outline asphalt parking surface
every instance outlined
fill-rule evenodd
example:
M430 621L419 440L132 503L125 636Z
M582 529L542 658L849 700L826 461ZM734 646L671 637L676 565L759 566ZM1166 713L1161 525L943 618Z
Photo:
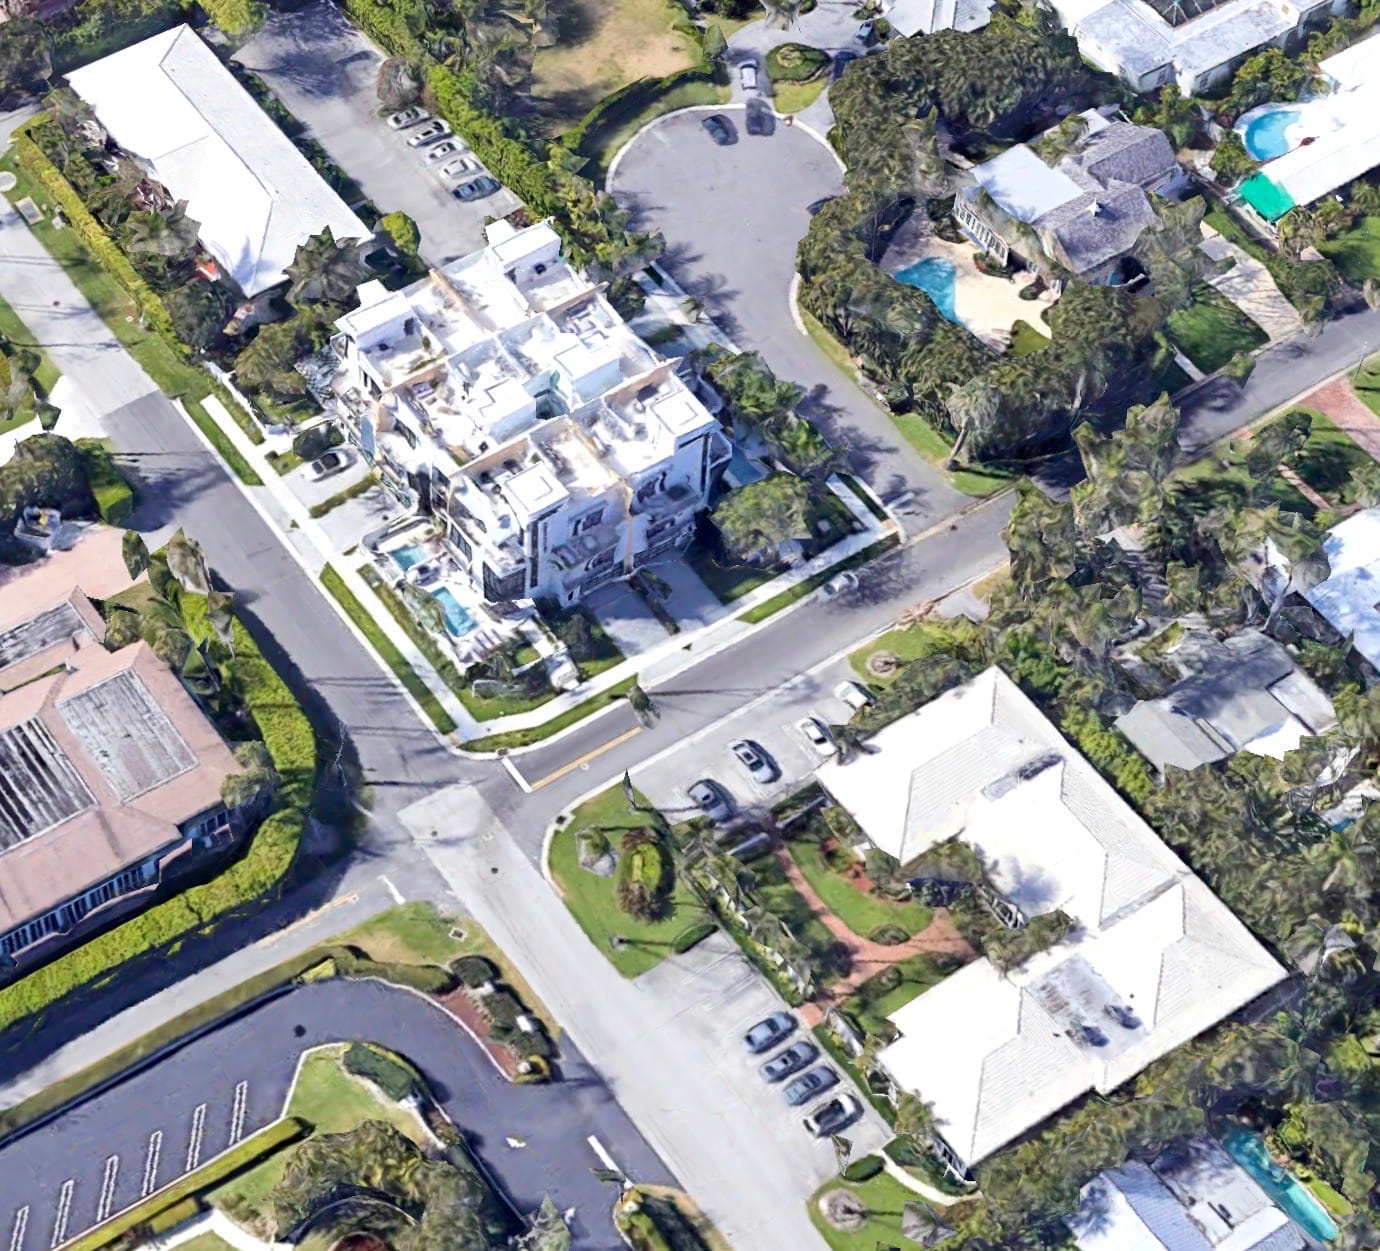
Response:
M302 1051L325 1044L358 1039L378 1042L412 1059L519 1214L530 1214L549 1193L561 1211L573 1209L572 1230L576 1246L617 1249L623 1245L612 1224L612 1192L589 1171L603 1164L588 1140L594 1135L630 1179L675 1185L667 1169L619 1107L603 1080L568 1042L561 1047L562 1081L550 1085L512 1086L500 1076L475 1042L442 1010L423 996L378 982L334 980L307 984L268 1000L55 1117L0 1143L0 1239L13 1251L47 1251L194 1169L280 1116ZM509 1137L526 1144L518 1150L507 1145Z
M738 140L727 146L715 145L702 125L707 109L674 113L643 131L619 157L608 184L618 200L632 211L635 227L660 229L668 244L663 263L682 286L704 304L708 313L742 348L760 350L777 375L804 387L808 395L800 408L836 445L846 447L853 465L882 494L909 487L920 499L919 526L954 512L966 499L903 440L890 417L816 349L793 321L790 302L797 244L808 228L810 204L842 191L842 173L830 148L803 127L775 120L771 135L748 136L742 107L725 106L720 112L733 123Z
M382 213L401 209L414 219L421 233L423 255L439 266L484 246L483 227L485 216L503 216L519 204L506 187L483 199L467 203L458 202L420 154L405 145L406 133L389 130L379 112L375 78L383 58L375 46L326 0L317 0L291 12L271 11L264 29L237 53L235 59L260 76L344 171L357 181Z

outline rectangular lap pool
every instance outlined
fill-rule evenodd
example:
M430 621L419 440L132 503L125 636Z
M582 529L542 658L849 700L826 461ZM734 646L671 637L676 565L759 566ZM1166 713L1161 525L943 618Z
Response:
M443 586L432 592L442 609L447 631L454 637L460 637L472 631L476 624L474 620L448 587Z
M1236 1129L1226 1134L1221 1143L1225 1149L1287 1215L1314 1238L1327 1242L1335 1240L1339 1232L1330 1215L1311 1191L1289 1172L1273 1162L1260 1136L1244 1129Z

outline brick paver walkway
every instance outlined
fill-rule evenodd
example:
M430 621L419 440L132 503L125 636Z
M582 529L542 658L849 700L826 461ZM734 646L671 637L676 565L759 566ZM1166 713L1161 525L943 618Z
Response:
M786 850L777 849L776 859L792 885L806 901L810 909L850 955L850 972L845 978L829 987L819 989L813 998L800 1008L800 1017L810 1029L820 1022L830 1008L849 996L865 981L885 968L918 954L946 954L968 962L977 955L954 927L947 909L936 909L930 926L901 944L889 946L873 942L852 932L816 893Z
M1354 393L1346 377L1335 379L1319 387L1299 401L1299 406L1316 410L1326 415L1359 446L1373 458L1380 461L1380 419Z

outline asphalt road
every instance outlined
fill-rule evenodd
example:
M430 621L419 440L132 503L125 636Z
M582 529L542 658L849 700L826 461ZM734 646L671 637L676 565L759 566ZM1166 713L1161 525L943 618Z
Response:
M672 114L645 130L622 154L608 181L610 189L633 214L637 228L660 228L669 246L662 263L742 348L759 350L778 376L804 387L808 395L800 410L821 427L881 495L906 487L916 493L917 518L926 523L955 512L966 500L900 436L892 420L801 333L792 317L790 301L797 242L807 233L809 204L842 191L842 174L830 148L802 127L777 124L770 136L747 136L742 109L728 109L740 136L733 146L717 147L700 125L704 112Z
M0 1238L8 1239L10 1251L41 1251L78 1235L101 1217L120 1212L278 1118L284 1111L301 1052L320 1045L353 1040L376 1042L412 1060L519 1214L533 1213L548 1193L561 1211L573 1209L572 1229L577 1246L614 1249L623 1246L611 1219L613 1192L589 1171L604 1166L587 1139L593 1135L630 1179L673 1186L674 1179L618 1105L603 1080L568 1041L562 1045L562 1082L513 1087L500 1076L474 1040L443 1010L423 996L384 983L331 980L302 986L268 1000L50 1121L0 1146ZM507 1146L508 1138L527 1143L522 1149Z

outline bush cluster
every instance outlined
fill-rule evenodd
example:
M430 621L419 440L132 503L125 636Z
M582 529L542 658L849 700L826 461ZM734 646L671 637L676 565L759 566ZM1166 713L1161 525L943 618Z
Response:
M417 1084L411 1069L381 1049L361 1042L352 1042L342 1056L342 1065L346 1072L373 1082L390 1099L400 1102L417 1092Z
M132 512L135 503L133 489L115 465L107 448L97 439L80 439L77 443L98 514L102 521L111 526L123 526Z
M814 47L798 43L787 43L771 49L766 56L766 70L771 81L806 81L814 78L830 66L831 60L828 54Z
M647 830L633 830L624 836L615 885L616 899L620 909L636 919L649 922L663 918L669 910L668 886L671 873L670 860L656 835Z

